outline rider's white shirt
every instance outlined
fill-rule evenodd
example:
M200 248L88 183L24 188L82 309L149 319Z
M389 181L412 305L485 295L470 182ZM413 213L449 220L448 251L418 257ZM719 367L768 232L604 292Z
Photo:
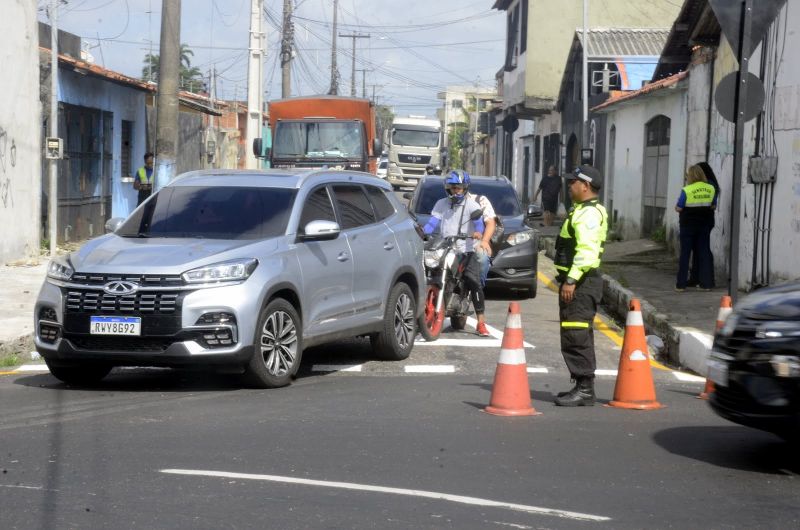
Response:
M473 234L476 230L475 223L470 220L471 213L481 209L480 205L473 200L465 197L460 204L452 205L449 198L440 199L434 206L431 215L440 220L440 233L444 236L452 236L461 233L469 235ZM459 240L457 243L457 248L459 252L469 252L473 251L474 241L471 237L465 240Z

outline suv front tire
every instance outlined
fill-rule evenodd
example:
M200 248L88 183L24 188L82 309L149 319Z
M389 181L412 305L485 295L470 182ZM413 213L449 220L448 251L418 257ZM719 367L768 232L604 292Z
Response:
M386 311L382 324L383 328L380 332L370 335L370 339L373 350L377 357L383 360L390 360L397 361L406 359L412 350L417 331L416 324L416 300L410 287L404 283L399 283L394 286L387 300Z
M246 368L245 377L251 386L259 388L275 388L287 386L296 374L302 357L302 346L301 323L297 312L293 305L284 299L276 298L268 303L260 315L254 338L254 353Z

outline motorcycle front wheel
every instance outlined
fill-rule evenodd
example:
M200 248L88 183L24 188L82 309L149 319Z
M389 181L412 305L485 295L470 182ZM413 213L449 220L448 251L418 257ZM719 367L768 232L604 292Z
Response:
M436 312L436 303L441 289L435 285L429 285L426 292L424 312L419 318L419 323L418 327L421 335L427 341L433 341L437 340L441 333L443 325L445 308L443 306L440 311Z

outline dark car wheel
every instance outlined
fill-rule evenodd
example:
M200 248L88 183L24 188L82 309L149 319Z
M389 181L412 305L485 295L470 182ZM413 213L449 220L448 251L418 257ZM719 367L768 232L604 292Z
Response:
M377 357L384 360L402 360L407 358L412 350L416 333L416 304L414 296L408 285L404 283L398 283L391 291L387 302L386 311L381 332L370 335L371 346Z
M112 367L100 365L90 365L72 364L68 365L58 364L51 364L51 362L46 360L48 368L53 376L65 383L73 385L88 385L97 383L110 373Z
M437 312L435 307L441 289L435 285L429 285L426 292L424 313L419 317L419 332L426 341L433 341L437 340L441 333L444 319L444 308Z
M275 388L288 385L297 372L302 356L302 342L300 320L295 308L286 300L278 298L271 301L261 313L255 333L254 346L254 353L245 371L245 376L248 383L257 388Z

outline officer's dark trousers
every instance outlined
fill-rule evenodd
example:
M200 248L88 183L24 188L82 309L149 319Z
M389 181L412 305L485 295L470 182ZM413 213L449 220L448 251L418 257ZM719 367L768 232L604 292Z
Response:
M573 300L569 303L564 303L559 297L559 312L561 328L560 334L562 354L572 377L576 378L589 377L593 378L596 365L592 323L602 296L603 288L602 278L596 271L592 271L583 277L576 287Z

